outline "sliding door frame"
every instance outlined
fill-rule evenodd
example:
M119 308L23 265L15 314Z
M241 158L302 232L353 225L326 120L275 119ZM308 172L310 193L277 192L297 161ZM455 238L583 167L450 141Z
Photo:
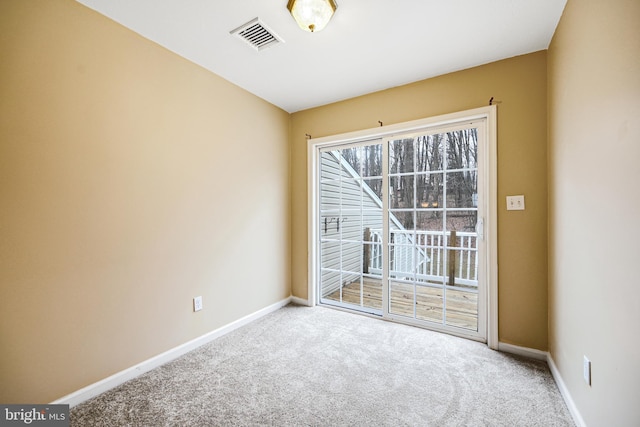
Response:
M497 245L497 106L490 106L433 117L320 138L309 139L307 144L308 180L308 305L315 306L320 301L317 289L319 277L319 264L317 243L318 236L318 208L319 204L318 177L320 154L320 149L329 147L387 138L397 134L401 134L439 126L461 123L467 120L486 119L485 134L486 147L483 152L485 168L483 173L485 183L485 204L484 233L488 241L485 262L485 271L487 319L487 345L493 349L497 349L499 340L498 333L498 278Z

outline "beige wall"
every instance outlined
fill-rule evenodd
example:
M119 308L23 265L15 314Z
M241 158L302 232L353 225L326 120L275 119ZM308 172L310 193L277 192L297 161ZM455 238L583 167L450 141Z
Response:
M288 114L71 0L3 0L0 4L0 330L0 403L46 403L290 296L289 271ZM204 297L204 311L192 313L192 296Z
M307 178L305 133L315 138L378 126L378 119L386 125L488 105L491 96L498 102L498 169L499 319L499 335L501 341L527 347L547 350L547 237L546 102L546 52L538 52L430 79L380 92L292 114L291 126L292 263L292 294L302 298L307 298ZM525 194L527 211L506 212L505 195Z
M640 316L635 267L639 253L640 179L640 67L639 4L636 0L606 2L570 0L548 52L530 54L289 115L71 0L0 1L0 397L0 402L48 402L289 296L307 297L306 133L318 137L394 123L483 106L493 96L498 102L498 168L500 341L543 350L548 348L587 425L637 425L640 415L637 398L640 394L640 341L636 339ZM504 196L525 193L527 211L506 212ZM593 384L589 388L581 379L583 354L593 361ZM205 309L195 315L191 310L191 298L203 294ZM547 302L547 255L549 262L549 306ZM549 249L547 254L547 197L548 201Z
M578 409L588 426L640 426L640 304L638 259L640 255L640 103L640 2L633 0L602 1L598 0L569 0L549 50L549 266L550 352ZM592 387L587 386L582 378L583 354L592 360Z

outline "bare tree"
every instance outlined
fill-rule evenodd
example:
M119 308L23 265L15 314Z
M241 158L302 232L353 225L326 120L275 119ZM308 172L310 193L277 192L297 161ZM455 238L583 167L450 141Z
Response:
M475 205L477 190L477 160L478 144L477 129L470 128L444 133L423 135L416 138L405 138L391 141L389 147L389 171L392 175L389 182L391 208L397 210L393 213L407 229L418 227L438 230L442 225L442 208L468 208L468 210L449 213L448 226L455 229L473 229L476 221ZM381 143L342 149L342 156L363 178L363 185L367 185L381 197L382 191L382 147ZM411 210L416 208L425 210L431 214L415 217Z

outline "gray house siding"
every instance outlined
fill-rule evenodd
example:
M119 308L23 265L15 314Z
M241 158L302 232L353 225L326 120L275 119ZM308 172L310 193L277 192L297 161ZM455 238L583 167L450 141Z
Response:
M382 236L382 201L360 176L338 152L323 152L321 157L320 180L320 216L319 233L321 240L321 266L322 296L329 295L344 285L360 280L363 268L364 244L363 238L365 229ZM395 271L414 272L414 248L410 246L413 242L411 237L396 234L396 246L393 252ZM368 254L378 254L376 261L368 261L370 275L381 276L381 244L368 244L371 248ZM402 230L401 224L391 214L389 227L393 230ZM423 258L427 255L421 252Z

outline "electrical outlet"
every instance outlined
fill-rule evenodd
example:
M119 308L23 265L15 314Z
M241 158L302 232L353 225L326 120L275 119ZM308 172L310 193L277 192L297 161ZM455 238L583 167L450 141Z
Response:
M583 361L583 376L586 383L590 386L591 384L591 363L589 359L588 359L585 354Z
M202 296L198 296L193 299L193 311L196 312L202 310L203 306Z
M525 206L524 195L518 195L514 196L507 196L506 199L507 206L507 210L525 210Z

